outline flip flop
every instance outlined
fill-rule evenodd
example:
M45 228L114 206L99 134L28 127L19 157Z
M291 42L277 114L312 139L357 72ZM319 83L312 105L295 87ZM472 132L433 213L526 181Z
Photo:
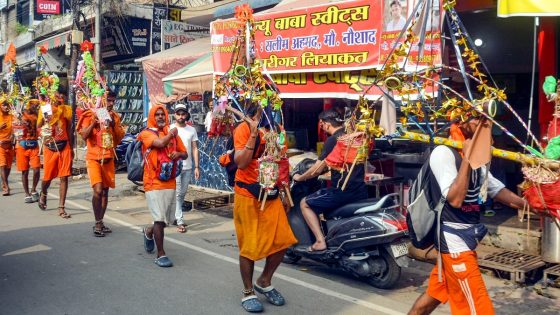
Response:
M256 295L245 296L241 301L241 305L244 309L246 311L252 313L258 313L263 312L264 308L262 304L258 299Z
M147 237L145 228L143 228L142 231L143 238L144 248L147 253L151 253L153 252L155 247L155 243L153 238L151 239Z
M254 287L255 291L259 293L264 295L269 303L270 303L277 306L281 306L285 304L285 300L278 290L277 290L271 285L265 288L258 286L255 282Z
M160 267L172 267L173 265L172 261L166 256L160 256L153 262Z

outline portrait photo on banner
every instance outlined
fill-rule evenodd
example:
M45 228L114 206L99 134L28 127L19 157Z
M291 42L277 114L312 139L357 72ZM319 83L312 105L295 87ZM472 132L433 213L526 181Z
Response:
M408 4L407 0L384 0L384 8L383 15L384 17L383 30L387 32L399 31L403 29L406 23L408 15Z

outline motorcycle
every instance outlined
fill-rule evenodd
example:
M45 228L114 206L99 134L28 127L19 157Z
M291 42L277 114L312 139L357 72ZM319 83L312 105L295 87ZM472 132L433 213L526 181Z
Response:
M288 214L289 223L297 239L298 243L287 250L284 259L285 263L294 264L304 257L327 265L334 268L339 268L347 272L377 288L386 289L392 288L400 278L401 268L408 265L408 233L405 216L400 212L400 198L398 193L388 194L379 199L367 199L348 204L324 214L321 223L327 245L327 249L323 251L308 251L309 246L315 243L315 239L304 219L299 205L301 200L318 189L321 184L315 178L304 182L292 182L291 190L294 206ZM294 167L292 174L302 174L316 162L310 159L304 159Z

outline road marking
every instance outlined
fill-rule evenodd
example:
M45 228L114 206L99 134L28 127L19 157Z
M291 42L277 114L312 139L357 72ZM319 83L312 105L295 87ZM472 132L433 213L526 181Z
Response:
M381 313L389 315L398 315L405 314L371 302L363 300L344 294L315 285L308 283L286 275L276 272L274 276L287 282L307 288L326 295L374 310L375 310L377 314ZM218 259L227 262L238 265L238 260L185 242L170 237L166 237L165 240L178 245ZM111 217L110 215L105 215L106 218L116 223L129 228L139 233L142 229L140 227L119 219ZM76 202L71 200L67 200L66 203L84 210L91 211L91 209ZM255 270L260 271L264 270L261 267L255 266ZM58 196L50 193L48 194L54 198L58 198Z

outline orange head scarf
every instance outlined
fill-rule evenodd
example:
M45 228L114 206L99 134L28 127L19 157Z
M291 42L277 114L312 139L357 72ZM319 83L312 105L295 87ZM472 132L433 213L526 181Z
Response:
M452 123L450 129L450 139L456 141L463 143L466 139L464 135L459 126L459 123ZM463 154L462 150L458 150L462 157L463 155Z
M165 126L163 130L164 134L167 134L169 130L169 119L168 112L164 106L160 104L156 105L154 105L150 110L148 115L147 126L149 128L159 129L156 122L155 116L156 112L158 109L162 109L164 111L165 115Z

